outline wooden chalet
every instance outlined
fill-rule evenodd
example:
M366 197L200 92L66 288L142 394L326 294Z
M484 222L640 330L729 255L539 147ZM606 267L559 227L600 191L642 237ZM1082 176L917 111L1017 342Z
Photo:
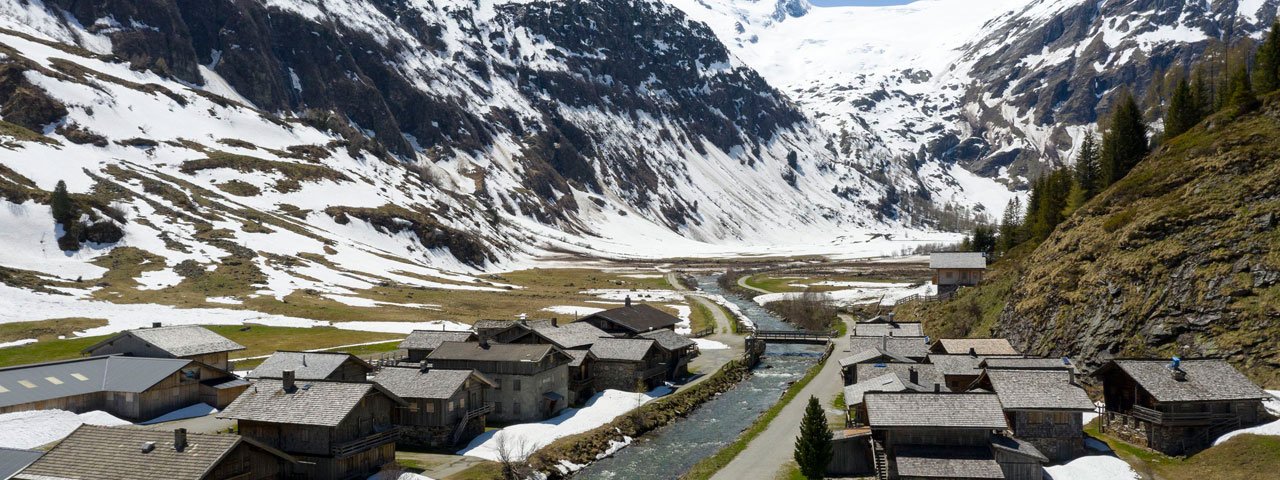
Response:
M165 431L83 425L12 478L20 480L261 480L282 478L283 474L296 466L296 459L277 449L241 435L227 434L188 434L185 429Z
M999 338L988 338L984 339L938 339L929 348L929 353L980 356L1021 356L1022 354L1009 343L1007 339Z
M387 464L395 462L396 441L400 431L392 421L392 412L397 407L408 407L407 402L379 385L370 382L298 381L292 371L285 371L282 379L259 379L217 417L237 420L240 435L285 452L299 460L289 469L288 475L320 480L333 480L368 477Z
M375 370L373 366L356 356L346 353L316 352L276 351L246 377L249 378L281 378L284 371L293 371L297 380L364 381Z
M893 312L882 316L877 316L865 321L853 324L854 330L851 336L860 337L874 337L887 336L910 337L924 337L922 324L918 322L896 322Z
M934 353L929 355L927 361L934 366L943 379L946 389L953 392L963 392L969 390L971 385L980 377L983 371L983 363L989 359L1006 357L987 356L975 354L946 354Z
M857 373L857 366L861 364L880 364L889 363L912 364L917 363L909 359L886 351L878 347L868 349L857 352L852 355L843 358L838 361L841 370L844 385L850 385L860 382Z
M601 390L608 389L627 391L648 391L662 384L667 377L668 367L664 362L665 356L654 340L646 338L629 339L625 338L611 338L598 340L589 351L595 358L592 374L596 388Z
M878 349L886 353L909 359L915 362L922 362L928 357L930 346L927 341L927 337L906 337L890 336L862 337L850 335L849 340L849 352L862 352L873 349Z
M569 402L574 405L582 404L596 393L594 378L592 374L596 358L589 350L565 350L564 352L571 357L568 367L569 378L568 382Z
M978 252L936 252L931 254L929 268L935 272L932 281L937 287L940 293L952 291L959 287L976 285L982 281L987 265L987 260L985 254Z
M92 356L119 354L140 357L188 359L197 361L218 369L230 371L234 368L229 359L229 352L244 350L245 347L203 327L194 325L164 326L155 322L152 327L121 332L83 350L82 353Z
M37 364L0 368L0 413L35 410L59 409L78 413L101 410L120 418L136 422L150 420L175 410L200 403L206 403L221 409L248 387L248 383L232 376L227 372L189 359L153 358L111 355Z
M441 447L452 446L468 441L484 431L486 426L486 416L493 411L493 404L484 401L487 391L497 387L497 383L483 374L472 370L453 370L389 367L381 370L373 381L405 400L409 405L393 410L392 421L401 428L400 443L429 447Z
M876 378L888 374L895 374L904 381L926 387L931 391L941 391L945 388L941 385L943 381L941 374L937 371L934 365L917 363L879 362L872 363L860 363L854 366L854 377L859 384L866 379Z
M474 370L482 373L496 383L498 387L487 391L485 402L493 403L493 411L488 416L489 420L507 422L525 422L542 420L552 416L568 405L569 365L574 358L553 345L488 343L482 342L444 342L422 361L422 367L427 369Z
M692 340L671 330L661 329L640 334L637 338L654 340L656 346L660 352L662 357L659 361L667 366L665 379L670 381L682 379L689 375L688 364L700 354L696 343Z
M970 388L994 391L1000 400L1014 436L1032 444L1052 462L1066 461L1084 454L1083 413L1095 410L1094 405L1082 387L1077 383L1074 372L1064 369L1021 369L987 368L982 375Z
M465 331L419 330L415 330L397 347L407 351L407 361L413 363L420 362L443 342L468 342L477 340L475 332Z
M869 392L864 397L862 412L869 430L872 463L879 478L911 480L928 479L988 479L1041 480L1045 458L1031 445L1002 434L1009 427L998 398L993 394L949 393L901 393Z
M676 325L682 321L674 316L648 304L632 304L630 297L626 297L624 306L591 314L578 320L592 325L614 336L630 337L660 329L674 330Z
M1222 433L1257 423L1264 419L1262 401L1269 395L1225 361L1220 359L1195 359L1175 360L1127 359L1113 360L1094 373L1103 385L1105 408L1101 426L1104 431L1127 441L1171 455L1185 455L1205 448Z

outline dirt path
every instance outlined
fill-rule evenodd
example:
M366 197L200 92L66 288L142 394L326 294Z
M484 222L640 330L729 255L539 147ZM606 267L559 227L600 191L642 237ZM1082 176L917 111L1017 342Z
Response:
M767 290L761 289L750 285L745 281L750 276L743 276L739 277L737 282L739 286L763 294L767 294L776 293Z

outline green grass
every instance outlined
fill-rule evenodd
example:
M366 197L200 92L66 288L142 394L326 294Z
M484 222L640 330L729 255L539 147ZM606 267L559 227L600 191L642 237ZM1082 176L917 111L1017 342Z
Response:
M708 479L731 462L740 453L757 437L767 429L769 425L780 413L821 370L827 358L832 353L830 346L822 359L809 370L806 375L792 385L783 395L780 400L767 410L733 442L723 448L711 456L705 458L693 466L690 470L680 477L683 480L703 480Z
M462 471L444 478L440 480L489 480L502 478L502 473L501 464L494 462L486 462L468 468Z
M692 332L698 332L707 329L711 329L715 331L715 323L713 313L707 306L686 296L686 299L691 307L690 323Z
M847 408L847 403L846 405L845 395L843 391L842 391L836 395L832 401L832 406L844 412Z
M1145 478L1156 478L1162 480L1241 480L1271 478L1280 470L1280 436L1239 435L1221 444L1187 457L1171 457L1134 445L1098 432L1096 421L1085 427L1086 434L1105 442L1119 457L1127 462Z
M25 322L19 322L0 324L0 343L34 338L40 340L54 340L59 336L72 337L75 332L106 325L108 321L101 319L79 318L67 318Z

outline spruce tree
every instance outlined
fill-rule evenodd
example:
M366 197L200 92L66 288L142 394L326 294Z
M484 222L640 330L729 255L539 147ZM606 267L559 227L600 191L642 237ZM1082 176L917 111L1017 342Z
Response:
M1020 219L1022 207L1021 203L1018 197L1014 197L1006 205L999 228L997 237L996 250L998 254L1003 254L1014 248L1022 242L1022 223Z
M1100 153L1094 132L1090 131L1086 134L1076 160L1074 171L1075 180L1080 186L1087 200L1097 194L1100 190L1100 173L1099 169Z
M1197 124L1201 119L1200 108L1190 85L1185 79L1181 79L1175 88L1166 113L1165 124L1165 139L1171 139L1185 133Z
M1241 64L1234 72L1231 77L1229 90L1230 94L1229 106L1238 114L1246 113L1256 108L1259 103L1256 95L1253 90L1251 81L1247 65Z
M1214 102L1209 83L1206 79L1206 75L1202 67L1196 67L1190 87L1193 97L1193 103L1198 109L1200 115L1196 122L1202 121L1209 113L1214 111L1213 106Z
M1280 21L1275 21L1267 37L1259 47L1255 63L1254 80L1254 86L1258 94L1266 94L1280 89Z
M834 455L833 450L832 433L827 424L825 412L816 397L811 396L802 421L800 434L797 438L794 453L794 458L803 476L808 479L820 479L825 477L826 470Z
M69 227L73 218L73 208L65 182L60 179L56 185L51 197L50 205L55 223L61 224L65 227Z
M1130 94L1125 94L1112 114L1110 129L1104 135L1100 162L1103 181L1100 187L1109 186L1124 177L1148 153L1149 143L1147 136L1147 128L1142 118L1142 112Z

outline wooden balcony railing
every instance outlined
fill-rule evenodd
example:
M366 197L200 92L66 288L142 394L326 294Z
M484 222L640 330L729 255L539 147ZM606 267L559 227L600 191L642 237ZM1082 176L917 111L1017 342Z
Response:
M1238 415L1231 413L1185 412L1165 412L1136 405L1131 410L1130 415L1137 419L1164 426L1200 426L1223 422L1236 418Z
M365 437L355 440L334 445L331 450L333 456L337 458L341 458L385 444L395 442L399 437L401 432L399 428L393 426L381 432L374 433Z

